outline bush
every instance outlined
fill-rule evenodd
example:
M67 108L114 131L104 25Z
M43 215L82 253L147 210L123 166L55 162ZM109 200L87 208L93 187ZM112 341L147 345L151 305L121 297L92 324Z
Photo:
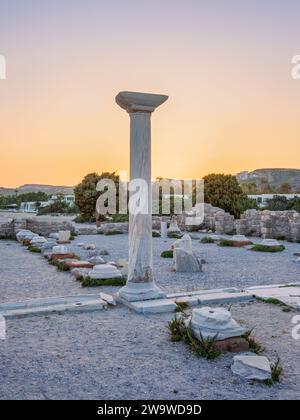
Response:
M163 251L161 254L161 257L164 258L173 258L173 250L165 250L167 251Z
M110 179L114 181L116 186L116 204L118 204L119 178L115 173L116 172L110 173L107 172L100 175L97 173L91 173L85 176L81 183L76 186L74 190L75 198L75 202L80 212L80 221L85 222L101 221L105 221L106 219L105 215L96 215L96 204L97 200L101 194L101 192L97 191L96 187L98 183L101 179Z
M216 242L210 237L204 237L199 241L203 244L210 244Z
M63 199L64 198L58 198L55 202L49 205L44 207L40 207L38 211L38 215L55 214L59 213L60 214L75 214L79 211L77 207L73 205L73 206L68 205Z
M222 247L234 247L235 245L234 246L234 241L225 239L221 239L218 245Z
M220 174L211 174L204 177L204 191L205 203L209 203L215 206L223 209L233 215L234 217L239 218L244 211L250 208L257 208L257 204L255 200L250 200L242 190L235 176Z
M285 248L283 245L275 246L268 246L260 244L255 244L251 249L252 251L263 252L268 252L273 253L277 252L281 252L286 249Z
M41 253L41 249L37 247L31 245L27 248L30 252L37 253Z
M80 279L82 287L90 287L109 286L124 286L126 283L126 278L124 277L119 277L108 279L93 279L88 276Z

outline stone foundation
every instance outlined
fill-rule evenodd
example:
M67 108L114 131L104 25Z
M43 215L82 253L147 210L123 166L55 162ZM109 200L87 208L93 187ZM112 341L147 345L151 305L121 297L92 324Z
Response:
M37 234L44 236L49 236L50 233L57 232L61 230L68 230L72 232L75 231L72 222L68 221L58 220L52 219L54 220L25 217L26 218L11 218L0 221L0 238L10 238L14 237L19 231L24 229L29 230Z
M300 213L293 211L270 211L266 210L262 211L252 210L248 210L241 215L241 219L236 221L236 227L237 233L247 236L255 236L267 239L271 238L278 239L283 239L295 241L300 241Z

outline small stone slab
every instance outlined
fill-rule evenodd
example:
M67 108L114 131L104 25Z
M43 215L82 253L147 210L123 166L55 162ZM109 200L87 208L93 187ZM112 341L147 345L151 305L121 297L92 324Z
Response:
M72 261L68 260L70 261L65 261L65 265L69 266L71 268L93 268L94 265L91 263L87 261L82 261L74 260Z
M49 259L52 260L58 260L71 259L75 258L75 254L74 253L58 254L53 253L51 254Z
M116 306L116 302L114 298L111 295L104 293L101 292L99 295L101 300L102 300L108 303L109 305Z
M143 301L133 302L126 301L123 299L119 297L119 300L124 304L138 313L145 314L157 314L162 313L173 312L176 310L177 306L174 301L173 301L169 299L156 299Z
M292 285L293 284L289 285L269 286L253 288L247 288L246 292L260 298L265 299L271 299L269 298L277 299L287 305L297 310L300 310L300 287L296 284Z
M253 296L248 293L244 292L234 293L223 292L219 293L216 293L203 294L199 296L199 304L203 305L210 304L220 304L234 302L241 302L250 301L254 299Z
M42 315L55 312L78 311L86 311L101 310L106 308L108 303L101 299L100 299L99 295L81 295L77 296L58 297L35 299L22 302L1 304L0 307L0 312L7 318L15 318L19 316L29 316Z
M232 317L231 313L225 308L219 308L203 307L201 308L193 309L191 318L190 323L192 331L194 336L199 339L204 338L215 338L219 341L234 337L240 337L245 333L245 329L238 324Z
M231 288L212 289L192 291L187 291L171 293L167 294L167 298L174 298L199 295L204 295L216 293L237 293L241 292L241 290L237 288L233 287Z
M263 381L271 379L271 369L269 360L265 356L249 355L238 355L234 357L233 362L231 369L233 373L242 377L249 380L254 380Z
M176 272L190 272L188 273L201 272L202 270L202 266L196 255L192 252L186 251L185 249L179 248L175 248L174 251L174 256L175 266Z

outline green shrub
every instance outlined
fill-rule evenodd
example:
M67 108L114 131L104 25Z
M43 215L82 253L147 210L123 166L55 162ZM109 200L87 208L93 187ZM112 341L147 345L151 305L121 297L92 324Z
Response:
M204 237L199 241L203 244L210 244L215 242L211 237L205 236L207 237Z
M275 246L268 246L261 244L255 244L251 249L252 251L263 252L268 252L273 253L277 252L281 252L286 249L285 248L283 245Z
M163 251L161 254L161 257L164 258L173 258L173 250L165 250L167 251Z
M51 259L50 264L57 267L59 269L57 270L64 271L70 271L70 267L69 266L65 264L65 262L57 260L52 260Z
M259 354L263 352L264 350L264 348L258 343L257 343L253 337L251 337L253 330L248 330L243 336L248 343L249 345L250 351L255 352L253 353Z
M152 231L152 237L161 237L161 234L160 233L156 231Z
M168 233L168 238L175 239L181 239L183 235L184 234L178 233Z
M119 277L108 279L93 279L88 276L80 279L82 287L90 287L109 286L124 286L126 283L126 278L124 277Z
M41 249L37 247L30 245L29 245L27 249L31 252L36 253L41 253Z
M220 240L218 245L222 247L234 247L234 241L225 239L222 239Z

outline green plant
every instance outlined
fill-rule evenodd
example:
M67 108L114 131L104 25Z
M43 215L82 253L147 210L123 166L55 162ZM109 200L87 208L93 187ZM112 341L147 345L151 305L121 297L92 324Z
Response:
M200 338L199 340L193 337L192 331L190 325L186 327L185 321L181 318L174 317L168 324L168 328L170 332L171 336L171 341L176 342L180 341L184 341L189 347L194 354L198 357L203 357L207 359L212 360L219 356L222 353L216 349L217 336L210 338L204 338L200 333Z
M248 342L250 350L251 351L257 354L263 353L264 349L258 342L257 344L256 340L252 337L251 337L253 330L252 328L251 330L247 331L243 336L244 339Z
M210 244L215 242L211 237L205 236L207 237L204 237L199 241L203 244Z
M27 249L31 252L36 253L41 253L41 249L37 247L30 245L29 245Z
M187 326L185 333L185 340L191 349L196 355L198 357L202 357L211 360L215 359L220 356L221 352L216 349L217 335L213 337L209 338L204 338L200 331L200 337L198 340L193 337L191 328Z
M171 336L171 341L175 342L180 341L182 340L186 327L183 319L179 318L178 318L175 316L168 324L168 328L170 332Z
M152 237L161 237L161 234L160 233L156 231L152 231Z
M49 263L54 266L57 267L58 270L63 271L70 271L70 267L67 265L66 265L64 261L55 260L51 260Z
M249 199L246 193L244 193L238 182L236 177L232 175L216 174L210 174L204 177L204 199L205 203L209 203L214 206L219 207L235 216L233 217L239 218L244 211L250 208L257 208L257 204L255 200Z
M168 238L177 239L181 239L183 235L180 233L174 233L176 232L172 233L173 232L169 233L168 234Z
M78 279L82 282L81 283L82 287L90 287L109 286L124 286L126 283L126 278L124 277L119 277L107 279L93 279L88 276L83 278L83 277Z
M97 220L98 222L107 220L105 215L96 214L96 203L101 194L105 194L106 191L101 192L96 189L98 182L102 179L109 179L113 181L115 185L115 193L116 201L109 204L116 204L120 201L118 200L119 188L119 177L114 173L116 172L110 173L107 172L100 175L97 173L91 173L85 176L81 183L76 186L74 190L76 207L77 206L80 212L80 217L76 220L84 221L88 221L86 222ZM116 206L116 212L118 209ZM104 203L105 205L108 203Z
M173 258L173 250L165 250L167 251L163 251L161 254L161 257L164 258Z
M181 302L175 301L176 306L177 304L176 312L184 312L188 307L188 303L186 302Z
M224 247L234 247L234 241L226 239L221 239L218 244L219 246Z
M280 300L276 298L264 298L256 297L256 300L260 302L276 305L280 306L289 310L290 310L290 307Z
M268 246L261 244L257 244L252 247L251 246L251 251L262 252L268 252L273 253L277 252L281 252L286 249L285 248L283 245L275 246Z
M280 382L280 378L283 370L280 362L280 358L278 358L275 363L271 365L271 373L273 382Z

